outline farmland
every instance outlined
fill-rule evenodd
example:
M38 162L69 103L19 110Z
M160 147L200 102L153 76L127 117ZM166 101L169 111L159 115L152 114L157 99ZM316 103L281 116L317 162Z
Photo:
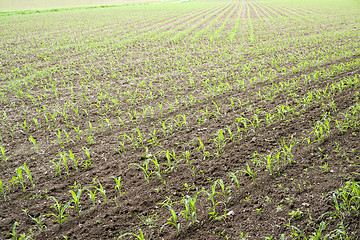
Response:
M360 6L353 1L248 1L206 1L148 2L144 4L7 12L0 14L0 239L144 239L326 239L358 239L360 232Z

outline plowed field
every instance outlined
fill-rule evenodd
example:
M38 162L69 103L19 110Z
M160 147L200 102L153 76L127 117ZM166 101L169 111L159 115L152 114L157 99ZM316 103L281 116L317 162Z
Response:
M316 3L309 5L288 1L182 1L101 7L0 13L0 239L158 239L326 239L360 239L360 7L356 5Z

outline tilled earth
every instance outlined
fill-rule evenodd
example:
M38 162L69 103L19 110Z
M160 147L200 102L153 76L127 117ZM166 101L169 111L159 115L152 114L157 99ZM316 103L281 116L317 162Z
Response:
M152 5L64 11L49 13L4 16L1 61L1 107L3 114L0 124L4 161L0 165L0 178L5 187L6 198L0 200L0 238L5 239L22 234L38 239L116 239L122 234L143 232L146 239L263 239L267 237L296 239L296 227L308 236L326 222L325 234L339 228L340 220L332 215L336 210L333 193L348 181L359 182L360 144L359 120L355 114L351 126L340 132L336 120L342 122L351 107L360 105L359 83L360 75L359 25L356 13L345 14L290 7L273 6L264 2L233 2L184 4L182 10L171 6L163 10ZM344 216L343 225L350 236L359 237L359 215ZM196 197L196 221L189 226L184 216L187 196ZM315 125L325 119L331 119L328 132L323 140L315 141ZM274 173L268 172L266 156L279 154L283 159ZM67 209L65 204L72 199L70 192L81 190L79 215L72 201ZM60 228L55 215L59 215L54 198L60 203L65 215ZM174 220L168 207L172 207L178 219L179 229L166 222ZM212 205L209 195L214 187L215 214L210 214ZM20 183L15 169L22 169L25 191ZM24 162L31 172L34 188L25 172ZM69 149L79 161L78 170L71 159ZM80 21L86 16L96 16L96 20ZM113 178L121 179L120 193ZM284 158L286 146L292 146L289 154ZM312 94L316 97L309 102L303 100ZM332 20L315 23L322 17ZM335 86L342 86L342 90L330 90ZM219 130L223 130L224 142L219 135ZM166 151L176 156L167 158ZM93 192L95 197L94 203L90 197ZM39 225L33 218L42 221ZM222 193L221 182L225 189Z

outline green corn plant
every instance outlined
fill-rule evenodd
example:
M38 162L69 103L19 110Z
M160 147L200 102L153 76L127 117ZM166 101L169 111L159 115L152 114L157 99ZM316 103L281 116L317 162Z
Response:
M197 198L197 196L201 191L199 192L196 188L196 192L194 196L195 197L189 197L191 196L187 195L183 198L181 202L184 204L185 208L181 213L184 217L186 221L187 225L187 229L188 228L193 224L197 223L198 222L197 217L196 206L195 206Z
M53 159L49 161L53 164L53 165L55 168L57 172L56 171L54 176L56 177L58 174L61 178L61 159L58 163L55 159Z
M31 126L32 125L28 125L26 121L25 119L22 125L20 123L19 126L25 131L23 132L27 135Z
M39 150L35 139L31 136L30 135L29 140L33 145L34 146L30 149L34 148L37 154L38 152L39 154Z
M12 177L12 180L10 182L13 186L19 184L21 184L24 192L25 192L26 188L24 181L24 179L22 173L22 167L19 167L15 169L15 171L17 175Z
M34 184L32 176L30 170L26 165L26 162L24 162L24 164L22 168L26 173L28 178L29 178L30 181L32 185L32 188L35 189L35 184Z
M236 118L237 123L234 123L237 125L238 133L239 134L241 134L241 131L245 131L243 132L247 135L245 136L248 136L248 131L249 133L248 128L247 119L243 117L239 117L241 118ZM240 122L242 125L242 127L240 126L239 125Z
M219 156L223 151L224 153L224 149L226 145L226 140L224 136L224 130L220 129L217 132L217 137L213 139L208 140L211 141L213 141L215 143L217 150L216 156Z
M5 167L7 164L7 160L8 162L9 157L7 157L5 153L5 149L1 146L0 147L1 153L2 155L0 157L2 157L5 163Z
M179 157L176 156L175 150L171 150L173 151L171 152L168 150L165 151L165 150L158 153L160 154L164 153L167 161L167 163L162 163L162 164L167 166L168 169L163 172L172 172L178 165L180 160Z
M105 120L107 123L109 128L112 129L112 126L108 118L105 118Z
M254 114L253 119L253 121L250 121L250 122L252 126L253 131L255 132L255 129L259 127L260 127L261 121L258 117L257 114Z
M234 101L231 97L230 99L229 97L230 103L229 105L233 112L235 112L235 106Z
M69 170L68 161L66 155L68 155L64 153L60 153L56 156L60 155L61 159L61 163L65 168L67 176L68 175L70 174Z
M143 141L143 137L139 129L137 127L135 130L138 134L138 138L136 138L136 145L139 146L139 144L138 144L139 142L142 147L144 143Z
M294 163L293 157L294 159L294 157L292 153L292 150L295 145L297 145L298 142L291 141L289 144L286 144L285 139L284 137L281 144L282 145L282 149L281 152L283 153L284 159L286 162L290 163Z
M82 147L82 149L85 153L87 157L88 158L84 160L82 165L80 166L83 167L84 169L88 169L93 163L91 160L91 157L89 149L85 147Z
M96 190L92 191L88 188L85 189L89 192L88 193L89 197L93 205L93 207L91 208L95 209L96 207L96 195L97 189L98 188L94 187L95 189Z
M75 159L75 157L71 150L69 150L69 153L66 155L69 156L69 157L74 164L76 172L77 170L78 172L78 166L80 159L81 158Z
M43 232L45 227L45 230L47 227L44 223L43 225L44 218L45 220L45 215L39 214L41 215L37 218L30 216L32 215L27 215L38 224L38 228L40 232Z
M64 134L66 139L66 143L71 143L69 142L76 143L71 139L70 138L70 133L68 133L64 128L62 131Z
M199 146L197 150L198 152L203 154L203 156L204 160L209 157L210 157L210 152L206 151L205 148L205 147L202 141L199 137L195 138L199 141Z
M91 136L93 135L89 135L86 139L87 142L91 145L95 144L95 141L93 137Z
M156 135L157 131L155 127L154 128L153 132L149 134L151 138L151 139L147 141L149 143L154 146L161 146L161 144L158 139Z
M13 225L12 230L13 231L8 233L13 237L10 239L14 240L18 240L19 239L16 235L16 227L20 224L17 222L16 221Z
M171 213L171 217L167 219L167 222L160 228L160 232L162 231L165 226L169 225L173 225L175 228L177 232L177 235L181 234L180 233L180 222L178 220L177 215L175 211L172 207L172 204L167 202L163 203L160 203L164 206L166 206Z
M251 169L248 164L246 164L247 168L247 170L243 170L243 172L251 177L255 185L256 185L255 178L255 174L256 176L257 171L255 171L251 170Z
M56 131L55 134L57 137L57 141L61 146L62 147L64 148L65 141L64 143L61 139L61 133L60 129L57 129L57 133Z
M329 126L331 119L327 118L323 119L323 122L319 121L316 124L313 129L315 129L310 133L314 135L315 135L317 139L314 141L324 141L324 139L325 137L330 135L330 126Z
M10 129L9 133L12 139L14 139L14 134L16 129L19 124L15 124L14 126L10 127Z
M206 106L205 110L199 110L196 112L195 113L199 112L203 113L206 117L203 121L202 119L202 122L205 122L209 120L211 116L215 113L215 111L209 112L207 107Z
M138 147L138 143L137 138L134 137L134 133L130 134L132 135L130 136L125 133L124 133L123 137L124 136L128 139L129 139L132 144L134 150L136 150Z
M304 240L325 240L332 235L334 231L333 231L329 233L324 236L322 236L322 233L325 228L326 227L325 222L322 221L318 229L312 228L314 229L314 233L308 237L305 234L305 233L295 226L288 224L285 225L288 226L293 230L295 229L298 233L294 234L296 236L299 234L303 239Z
M230 127L228 125L226 128L227 132L228 130L229 138L227 138L233 142L235 142L236 138L236 137L233 133Z
M216 181L217 183L220 187L221 191L216 193L220 195L225 199L225 205L228 204L231 198L229 195L231 191L232 186L228 187L225 187L224 183L222 179L219 179Z
M159 119L161 123L163 133L165 138L167 139L168 135L167 137L167 129L166 120L163 121L162 119Z
M124 237L124 236L131 235L137 239L140 240L145 240L145 237L141 229L139 229L139 235L137 235L134 233L126 233L119 236L118 239L120 239Z
M215 103L217 102L212 101L212 102L215 106L216 108L216 112L215 110L214 114L216 118L217 120L219 116L223 114L220 113L220 107L217 107L219 106Z
M230 180L236 183L236 184L235 188L236 186L239 190L240 188L240 183L238 179L236 174L240 171L238 170L239 171L231 172L229 174L229 179L232 179Z
M49 213L44 216L52 216L56 218L55 222L58 222L59 226L59 229L61 229L61 227L64 221L68 218L67 215L67 210L70 206L73 201L71 200L67 202L62 206L62 203L59 203L57 199L54 197L52 196L48 197L55 201L55 204L49 208L53 208L58 213Z
M90 135L94 134L95 127L94 129L90 121L88 122L89 128L89 129L84 130L87 131L91 134Z
M4 200L5 201L6 201L6 197L8 189L7 185L3 184L3 183L0 178L0 192L2 193Z
M150 176L155 172L150 171L148 166L150 159L146 159L143 164L142 166L136 163L130 163L129 166L130 168L130 165L136 166L140 168L143 172L143 174L145 178L145 179L149 184L150 180Z
M213 185L211 187L211 192L209 192L204 189L202 189L202 193L203 192L207 195L207 199L211 201L212 206L208 207L210 211L208 214L210 215L209 219L215 218L213 219L218 220L218 214L219 214L216 208L218 204L225 204L222 202L217 202L215 199L215 197L217 193L216 191L217 181L215 181Z
M55 126L56 126L56 120L57 112L56 112L53 114L52 114L48 112L47 114L50 116L53 122L52 124Z
M279 175L280 165L279 159L280 153L280 152L277 154L278 158L274 157L271 153L267 155L264 155L263 157L265 161L265 166L268 171L269 171L270 175L275 175L273 174L278 173Z
M178 115L174 118L172 118L172 119L175 123L180 132L182 131L183 127L183 125L187 126L186 117L186 115L184 114L182 115ZM182 117L182 121L181 119Z
M124 134L119 136L118 138L119 138L123 137L121 142L120 140L119 143L120 147L116 148L116 149L119 153L120 154L125 151L126 137L126 133Z
M81 140L82 137L81 136L83 132L84 131L80 130L80 125L79 125L76 127L72 126L75 131L77 134L77 136L76 136L78 140Z
M105 204L106 202L107 204L106 191L103 187L99 181L99 187L97 187L97 189L103 196Z
M116 183L115 189L118 190L120 198L121 197L126 193L124 192L122 192L121 189L122 185L121 187L121 177L115 178L117 177L113 177Z
M73 208L77 211L79 218L80 216L80 211L81 213L80 204L80 198L82 193L84 189L78 189L77 193L75 194L76 193L72 190L69 191L73 198L72 201L75 205Z
M28 216L34 221L38 224L38 228L40 232L43 232L44 228L48 228L47 227L46 225L42 223L44 221L45 217L45 215L40 214L38 218L31 216L26 209L24 210L23 210L27 216Z

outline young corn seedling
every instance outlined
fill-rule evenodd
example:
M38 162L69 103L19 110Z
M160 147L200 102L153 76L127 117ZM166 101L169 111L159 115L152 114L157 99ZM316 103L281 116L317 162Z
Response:
M206 118L204 119L205 118L201 118L200 122L205 122L209 120L211 116L215 113L214 111L210 112L209 112L207 107L206 106L205 110L200 110L195 113L200 112L204 114Z
M319 121L318 121L313 129L315 129L310 133L314 135L315 135L317 139L314 141L324 141L324 139L325 137L330 135L330 128L329 124L331 120L332 119L325 118L327 119L322 119L324 120L323 122Z
M210 155L210 152L206 151L205 148L205 147L202 141L198 136L197 139L199 142L199 146L197 150L200 153L202 153L203 157L204 160L209 157L210 157L211 153Z
M236 138L236 137L233 133L230 127L228 126L227 125L226 130L227 130L229 134L229 138L227 138L233 142L235 142Z
M247 170L243 170L243 172L251 177L255 185L256 185L255 178L255 176L258 171L254 171L250 168L248 164L246 164L247 168Z
M29 140L33 145L34 146L30 149L33 149L34 148L37 154L38 152L39 154L39 150L35 139L31 136L30 135Z
M250 122L252 126L253 131L255 132L255 129L259 127L260 127L261 121L258 117L257 114L254 114L253 119L253 121L250 121Z
M139 129L135 129L135 130L138 134L138 138L136 138L136 144L138 147L140 143L141 146L145 146L142 144L144 144L143 139L143 137ZM134 146L134 143L133 144Z
M277 157L272 155L271 153L263 156L266 163L265 164L266 169L269 171L270 175L275 175L276 172L279 176L280 164L280 159L279 159L281 152L278 152Z
M17 175L12 177L12 180L9 182L13 184L13 186L19 184L21 184L24 192L25 192L26 188L24 181L24 179L22 173L22 167L19 167L15 169L15 171Z
M20 224L17 222L16 221L13 225L12 232L7 233L9 234L13 237L10 239L14 240L18 240L19 238L15 235L17 235L16 232L16 227Z
M56 177L58 174L61 178L61 159L58 163L55 159L53 159L49 161L53 164L53 165L55 168L57 172L55 172L54 176Z
M24 164L22 168L26 173L28 178L30 181L32 185L32 188L35 189L35 184L34 184L32 176L30 170L26 165L26 162L24 162Z
M197 199L197 196L201 191L196 190L196 192L193 198L192 198L188 195L187 195L183 198L181 202L184 204L185 208L185 210L180 213L184 216L187 223L187 228L188 228L193 224L197 223L198 222L197 217L196 208L195 204Z
M103 187L99 181L99 187L97 189L103 196L105 204L106 202L107 204L106 191Z
M72 201L75 205L75 206L71 208L73 208L77 211L79 218L80 216L80 211L81 213L80 204L80 198L82 193L84 189L78 189L77 193L75 194L76 193L72 190L69 191L73 198Z
M40 232L43 232L44 228L47 228L45 224L41 223L44 221L45 217L45 215L40 214L38 218L31 216L26 209L24 210L23 210L27 216L28 216L38 224L38 228Z
M171 152L168 150L165 151L165 150L158 153L160 154L164 153L167 160L167 163L161 163L169 168L165 171L163 171L168 173L173 171L178 165L180 161L180 155L178 158L176 155L175 150L171 150L173 151Z
M161 173L164 171L161 170L161 166L158 161L156 157L157 156L151 156L153 157L149 160L152 161L154 163L156 171L153 172L159 177L159 179L163 180L162 175L161 177Z
M225 207L227 203L228 204L231 198L229 195L231 191L232 186L228 187L225 187L224 183L222 179L219 179L216 181L217 183L220 187L221 191L216 193L224 197L225 201Z
M78 167L80 159L81 158L75 159L75 157L71 150L69 150L69 153L66 155L69 156L69 157L74 164L76 172L77 170L78 172Z
M281 152L282 152L284 156L284 160L289 163L294 163L294 159L293 161L294 155L293 157L292 151L293 147L299 142L292 141L288 144L286 144L285 139L286 138L283 138L282 143L282 148Z
M212 141L216 144L217 152L215 155L218 156L216 157L220 156L220 154L224 152L224 149L226 145L226 140L224 136L224 130L220 129L217 132L217 137L213 139L208 140L211 141Z
M0 147L1 153L2 155L0 157L2 157L5 162L5 167L7 164L7 160L8 162L9 157L7 157L5 153L5 149L1 146Z
M6 196L8 189L7 185L3 184L0 178L0 191L2 194L5 202L6 200Z
M61 159L61 163L65 168L67 176L68 175L70 174L69 170L68 161L65 153L60 153L56 156L60 155Z
M27 135L31 126L32 125L28 125L26 121L26 119L21 126L21 124L18 125L25 131L23 132Z
M13 125L15 126L10 127L10 130L8 131L12 139L14 139L14 134L16 129L18 125L18 124Z
M216 118L217 120L219 116L223 114L220 113L220 107L217 107L219 106L215 103L217 102L212 101L212 102L215 106L216 108L216 112L215 110L214 114Z
M119 197L122 197L125 193L126 192L122 192L121 189L121 177L115 178L117 177L113 177L116 183L115 189L118 190L119 194Z
M153 132L149 134L151 138L151 139L147 141L150 144L154 146L161 146L161 144L158 139L156 135L157 131L155 127L154 128Z
M85 154L87 155L87 159L84 160L82 165L81 166L82 168L87 169L94 163L91 161L91 157L89 149L85 147L83 147L82 150L84 150Z
M239 190L240 188L240 183L236 175L239 171L239 170L235 172L230 172L229 174L229 178L232 179L230 180L236 183L236 184L235 188L236 186Z
M145 160L142 166L136 163L130 163L129 166L132 165L139 167L143 172L143 174L145 178L145 179L149 184L150 180L150 176L155 172L150 171L148 165L150 160L149 158Z
M182 115L178 115L174 118L172 119L175 123L180 132L182 131L183 127L184 124L187 128L186 115L184 114ZM182 117L182 121L181 119Z
M98 188L94 187L95 189L96 190L92 191L88 188L85 189L89 192L88 193L89 197L93 205L92 209L95 209L96 207L96 195L97 189Z
M83 132L84 131L80 130L80 125L77 127L72 126L75 131L77 135L78 136L76 136L78 140L81 140L82 137L81 136Z
M53 213L49 213L45 215L48 216L53 216L56 218L55 222L58 222L59 226L59 230L60 229L64 221L68 218L67 215L67 210L70 206L70 204L74 201L72 200L71 200L66 203L62 206L62 203L59 203L57 199L55 197L51 196L50 197L51 199L55 201L55 204L49 208L52 208L56 210L57 214Z
M223 204L225 203L221 202L217 202L215 199L216 193L217 195L216 189L217 181L215 181L213 185L211 187L211 192L209 192L204 189L202 189L202 193L203 191L208 197L207 199L211 201L212 206L210 208L209 206L210 212L208 214L210 215L209 219L214 218L216 220L220 219L217 217L219 213L217 211L216 206L222 203Z
M171 217L167 219L167 222L160 228L160 232L162 231L165 226L169 225L173 225L175 228L177 232L177 235L181 234L180 233L180 222L178 220L177 215L175 211L172 207L171 203L165 202L166 203L161 203L162 205L167 207L171 213Z
M239 117L241 118L236 118L237 123L235 123L237 126L239 136L240 134L241 136L241 131L243 131L247 137L248 135L248 131L249 133L248 127L249 125L247 123L247 119L243 117ZM242 124L242 127L238 125L241 124Z
M139 229L139 235L137 235L134 233L126 233L119 236L118 239L120 239L124 237L124 236L131 235L137 239L140 240L145 240L145 237L141 229Z

